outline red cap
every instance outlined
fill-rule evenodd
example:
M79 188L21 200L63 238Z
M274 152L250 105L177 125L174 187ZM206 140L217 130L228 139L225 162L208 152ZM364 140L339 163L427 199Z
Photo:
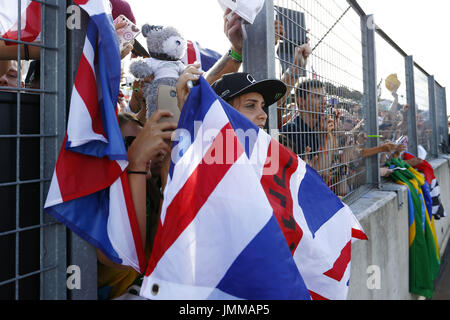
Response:
M130 6L127 1L123 0L110 0L110 2L112 6L112 12L113 20L115 20L118 16L122 14L135 24L136 24L136 21L133 13Z

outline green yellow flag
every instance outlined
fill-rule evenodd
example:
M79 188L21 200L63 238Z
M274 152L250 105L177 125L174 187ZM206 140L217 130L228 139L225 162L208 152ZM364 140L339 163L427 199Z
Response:
M440 257L433 217L429 213L426 207L422 187L426 182L419 172L411 167L401 159L394 159L386 165L407 170L397 170L392 173L391 177L396 183L408 186L409 214L409 281L411 293L429 298L432 298L434 290L434 281L438 275L440 267Z

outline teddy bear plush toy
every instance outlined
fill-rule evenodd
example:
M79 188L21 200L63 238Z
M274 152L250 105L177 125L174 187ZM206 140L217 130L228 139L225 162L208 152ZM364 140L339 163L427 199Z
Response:
M187 42L175 28L171 27L153 26L146 24L142 28L142 34L146 39L149 52L150 58L137 60L130 65L130 72L135 78L143 79L153 75L155 79L150 83L144 82L143 91L147 106L147 119L156 111L157 105L158 86L163 85L176 86L179 77L185 69L184 64L179 60L186 54Z

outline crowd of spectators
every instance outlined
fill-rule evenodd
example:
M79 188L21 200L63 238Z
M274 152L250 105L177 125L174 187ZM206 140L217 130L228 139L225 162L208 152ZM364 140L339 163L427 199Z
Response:
M318 171L327 185L340 197L344 197L363 183L365 158L380 154L381 176L387 176L392 172L383 164L391 157L398 157L404 150L408 129L407 114L410 106L398 104L397 87L392 90L393 102L388 108L379 112L379 138L365 134L362 102L339 97L332 99L329 84L306 76L303 71L312 51L308 40L303 44L296 47L293 61L279 80L273 79L264 86L264 90L256 89L251 75L238 72L242 61L227 53L206 73L199 69L199 64L188 65L178 81L177 90L178 105L181 110L189 92L188 81L197 81L202 74L217 93L262 130L267 128L267 107L277 102L279 136L280 142L297 154L308 164ZM172 117L171 112L158 110L148 120L146 103L142 89L143 84L154 79L150 78L135 80L132 85L132 94L128 99L121 90L118 100L119 123L129 155L129 181L146 253L150 255L161 208L162 198L170 162L171 138L177 123L158 121L163 117ZM120 297L132 284L139 283L140 276L134 270L115 265L98 250L99 270L99 297L107 299ZM27 73L20 76L26 80L18 79L18 62L11 56L18 51L3 52L0 68L0 86L6 87L39 88L40 78L39 54L33 49L27 58L38 59L28 64ZM243 37L239 16L235 14L230 18L229 8L223 15L224 32L230 43L231 51L242 57ZM113 19L122 14L139 26L128 3L122 0L111 0ZM147 56L139 43L133 42L122 50L121 59L133 59ZM427 137L431 135L431 127L420 111L417 115L418 135ZM275 21L276 45L285 34L280 21ZM367 139L380 138L380 145L373 148L365 148ZM278 101L269 100L264 94L268 91L280 93ZM125 26L119 23L115 27L119 30ZM286 88L296 88L291 95ZM121 70L124 75L129 70ZM250 79L248 84L245 79Z

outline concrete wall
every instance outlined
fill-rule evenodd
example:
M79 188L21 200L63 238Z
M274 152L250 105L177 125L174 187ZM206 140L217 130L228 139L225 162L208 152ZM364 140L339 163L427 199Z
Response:
M418 297L409 293L409 249L408 208L407 187L391 183L385 183L380 190L371 191L350 206L357 217L369 238L369 241L358 241L352 247L352 258L350 287L348 300L405 300L418 299ZM444 157L429 162L434 168L436 177L441 187L441 199L448 214L450 214L450 157ZM437 235L442 257L450 234L450 216L435 222Z

